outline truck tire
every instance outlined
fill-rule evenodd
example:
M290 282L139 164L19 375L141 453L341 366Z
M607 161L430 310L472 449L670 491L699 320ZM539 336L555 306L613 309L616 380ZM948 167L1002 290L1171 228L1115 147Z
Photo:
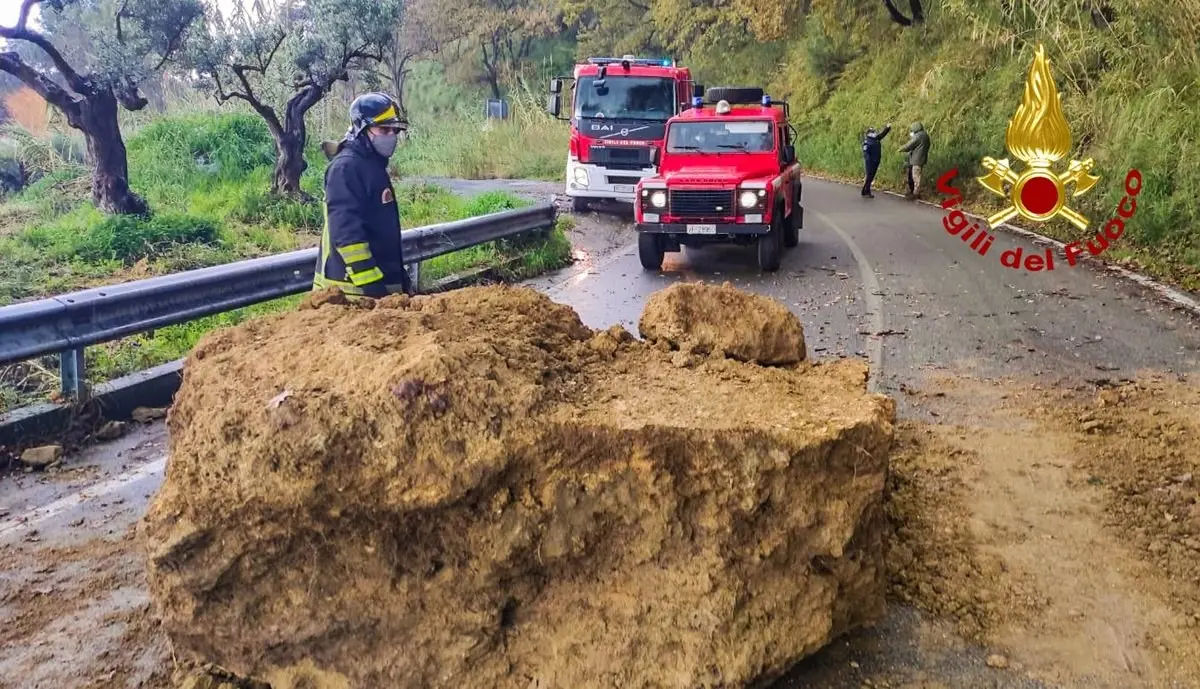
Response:
M760 236L757 243L758 263L761 270L765 272L775 272L780 268L782 256L784 225L785 220L777 214L773 220L771 228L768 234Z
M705 101L709 103L715 103L721 100L725 100L731 104L760 104L764 94L763 88L757 87L712 87L706 90Z
M572 197L572 211L576 213L583 213L589 211L589 205L587 199L580 197Z
M644 269L649 270L660 270L663 262L665 252L662 243L657 235L644 232L639 234L638 241L638 251L640 262Z
M791 215L784 222L785 230L783 240L784 247L789 248L795 248L799 243L799 236L803 223L802 215L803 209L798 200L794 203Z

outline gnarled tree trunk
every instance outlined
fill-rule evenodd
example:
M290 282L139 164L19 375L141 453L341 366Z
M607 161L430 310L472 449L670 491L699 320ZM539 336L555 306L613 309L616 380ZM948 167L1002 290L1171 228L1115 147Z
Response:
M260 112L266 119L276 147L277 156L272 178L272 194L310 201L311 197L301 189L300 180L308 165L303 154L307 142L306 113L326 94L327 88L311 83L292 96L286 105L282 123L272 110L264 107Z
M142 215L149 214L148 204L130 189L126 148L119 128L117 100L111 91L98 89L86 99L78 101L78 111L68 116L69 123L84 134L89 162L93 167L92 186L93 203L100 209L108 213Z
M301 189L300 180L307 167L307 163L304 157L304 148L306 141L304 133L282 132L277 135L273 132L277 157L272 177L271 190L274 195L308 199L307 194Z

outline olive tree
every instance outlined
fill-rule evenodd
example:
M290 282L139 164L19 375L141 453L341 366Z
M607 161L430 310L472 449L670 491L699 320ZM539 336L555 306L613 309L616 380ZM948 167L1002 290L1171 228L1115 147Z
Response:
M243 0L236 1L228 17L210 0L203 31L196 31L188 50L189 64L200 79L200 86L212 92L221 104L235 99L244 102L266 122L277 152L271 187L273 194L305 198L299 182L307 166L303 153L307 142L306 114L327 95L335 83L348 81L352 73L364 70L379 61L393 37L400 13L400 0L312 0L281 2L257 0L248 9Z
M0 27L0 36L6 43L0 50L0 70L23 82L64 115L68 124L84 134L89 162L93 168L92 197L98 207L107 212L123 214L146 214L149 207L129 186L127 156L118 121L119 106L135 112L149 104L138 88L143 81L161 72L186 41L189 30L202 14L201 0L22 0L17 21L13 27ZM32 27L30 17L36 5L41 11L42 27ZM71 41L70 35L86 35L88 50L81 50L79 41Z

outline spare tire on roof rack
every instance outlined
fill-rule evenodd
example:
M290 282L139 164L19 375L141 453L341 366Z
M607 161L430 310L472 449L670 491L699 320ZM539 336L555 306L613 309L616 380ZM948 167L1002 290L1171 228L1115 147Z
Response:
M705 94L705 101L710 104L724 100L732 105L743 104L760 104L764 95L764 90L760 87L710 87Z

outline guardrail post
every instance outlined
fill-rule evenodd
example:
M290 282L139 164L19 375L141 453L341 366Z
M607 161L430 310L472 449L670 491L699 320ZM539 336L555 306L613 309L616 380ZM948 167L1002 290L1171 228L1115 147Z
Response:
M64 396L79 401L84 401L87 397L86 370L84 354L84 348L76 348L65 351L60 354L60 371L61 391Z
M408 274L414 291L419 291L420 287L420 261L405 264L404 268Z

